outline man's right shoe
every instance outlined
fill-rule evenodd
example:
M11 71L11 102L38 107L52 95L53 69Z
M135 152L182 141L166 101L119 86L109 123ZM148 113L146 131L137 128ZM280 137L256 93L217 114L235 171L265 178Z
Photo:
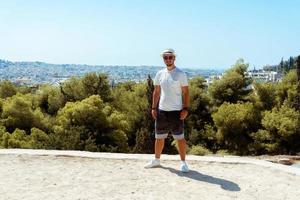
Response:
M160 166L160 160L158 159L154 159L152 160L147 164L143 167L147 168L152 168Z

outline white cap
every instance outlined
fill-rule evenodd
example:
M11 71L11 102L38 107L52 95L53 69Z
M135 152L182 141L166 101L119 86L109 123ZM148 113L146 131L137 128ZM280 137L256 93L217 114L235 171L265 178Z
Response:
M175 56L176 58L176 55L174 49L170 48L166 49L161 53L161 57L162 56L166 54L171 54Z

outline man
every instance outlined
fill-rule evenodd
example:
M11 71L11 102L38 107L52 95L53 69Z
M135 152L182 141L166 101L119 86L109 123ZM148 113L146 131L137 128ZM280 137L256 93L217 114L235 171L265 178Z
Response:
M146 165L145 168L150 168L160 166L160 156L162 152L164 146L165 138L167 138L169 132L171 133L174 139L178 140L178 149L180 156L181 161L180 170L183 172L188 172L189 169L185 161L186 151L186 142L184 136L184 120L188 114L189 100L189 96L188 83L186 74L175 66L175 61L176 55L173 49L167 49L162 52L162 55L166 68L159 71L157 73L154 80L154 87L152 107L152 116L155 120L155 158Z

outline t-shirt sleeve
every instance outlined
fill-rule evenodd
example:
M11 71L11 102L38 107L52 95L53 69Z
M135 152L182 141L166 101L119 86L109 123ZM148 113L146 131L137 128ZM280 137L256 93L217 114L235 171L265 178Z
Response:
M181 76L180 77L180 82L181 86L188 86L188 84L187 75L183 72Z
M157 72L155 77L154 80L153 84L156 85L160 85L160 74L161 73Z

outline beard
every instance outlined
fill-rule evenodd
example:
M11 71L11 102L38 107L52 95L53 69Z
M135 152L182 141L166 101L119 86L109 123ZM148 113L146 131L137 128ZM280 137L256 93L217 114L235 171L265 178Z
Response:
M173 66L175 64L173 63L166 63L166 66L169 67Z

